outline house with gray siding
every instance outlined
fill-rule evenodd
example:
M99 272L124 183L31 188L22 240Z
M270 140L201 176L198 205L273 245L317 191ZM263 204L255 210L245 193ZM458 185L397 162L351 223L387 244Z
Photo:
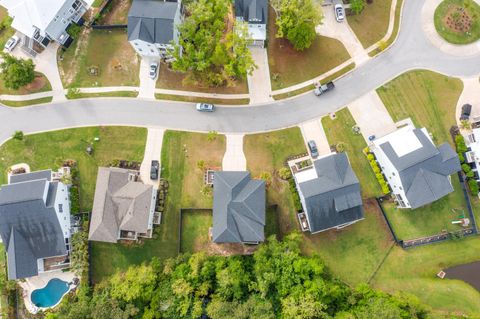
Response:
M212 240L216 243L232 243L257 244L264 241L265 213L266 202L265 185L265 181L251 179L249 172L237 171L221 171L214 173L213 210L213 217Z
M0 234L6 250L8 279L14 280L32 277L44 272L66 268L70 266L69 254L71 247L71 225L69 191L67 186L61 182L52 180L52 174L50 170L14 175L10 176L9 183L0 187Z

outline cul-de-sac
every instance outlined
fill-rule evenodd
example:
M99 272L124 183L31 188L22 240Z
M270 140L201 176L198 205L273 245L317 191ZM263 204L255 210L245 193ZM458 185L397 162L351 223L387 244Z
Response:
M0 0L0 271L0 319L373 319L480 319L480 0Z

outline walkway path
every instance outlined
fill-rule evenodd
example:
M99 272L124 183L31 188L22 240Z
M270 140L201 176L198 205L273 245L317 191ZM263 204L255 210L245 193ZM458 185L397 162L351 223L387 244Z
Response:
M329 144L320 119L316 119L300 124L299 126L301 130L307 150L309 150L307 143L312 140L315 141L320 156L330 154L331 152Z
M255 47L251 47L250 50L254 61L258 68L253 71L252 75L247 76L248 85L250 97L250 104L256 104L270 102L274 101L271 95L271 82L270 75L267 52L266 48Z
M148 128L148 132L147 137L145 149L144 156L140 169L140 175L143 182L148 185L152 185L158 188L159 179L155 180L150 180L150 175L151 161L155 160L159 161L160 165L159 176L161 171L161 152L163 140L163 136L165 131L164 129L152 128Z
M467 103L472 105L471 115L470 116L470 120L480 116L480 84L478 76L470 78L464 78L462 79L464 87L462 92L457 103L456 110L455 119L460 127L460 118L462 106Z
M243 151L243 142L244 134L226 134L226 151L222 163L222 167L224 171L246 171L246 158Z

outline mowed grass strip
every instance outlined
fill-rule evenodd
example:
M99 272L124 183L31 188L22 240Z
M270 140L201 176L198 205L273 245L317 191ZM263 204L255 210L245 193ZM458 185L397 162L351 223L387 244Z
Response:
M23 101L22 101L0 100L0 103L10 107L21 107L34 105L38 105L52 102L53 98L54 97L46 97L42 98Z
M417 127L427 127L429 132L433 134L433 139L436 144L447 142L453 143L450 137L449 131L452 125L456 125L455 112L457 102L463 89L463 84L461 80L452 77L448 77L431 71L418 70L405 73L377 89L377 92L395 122L410 117Z

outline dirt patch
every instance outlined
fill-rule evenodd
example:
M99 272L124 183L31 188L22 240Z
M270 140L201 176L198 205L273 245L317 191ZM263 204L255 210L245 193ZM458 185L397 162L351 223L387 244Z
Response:
M34 80L32 83L28 84L22 88L29 92L37 92L41 90L47 83L47 79L44 76L36 75Z
M86 51L88 47L88 43L89 35L92 29L84 27L80 33L78 37L77 41L73 55L73 58L69 59L70 62L68 66L62 67L62 63L59 63L59 72L64 86L68 86L74 81L75 77L79 70L79 60L80 55ZM64 54L69 54L68 51L59 50L59 61L62 61ZM71 46L70 50L74 49Z
M132 0L113 0L109 5L105 12L103 16L97 23L107 25L124 24L128 24L128 12L132 4Z
M442 18L443 25L451 31L453 32L462 33L469 32L471 29L473 24L473 20L465 8L455 5L451 5L448 10L446 15Z
M228 256L233 255L252 255L257 249L259 245L247 245L232 243L221 244L217 244L210 241L206 248L207 254L214 255Z

